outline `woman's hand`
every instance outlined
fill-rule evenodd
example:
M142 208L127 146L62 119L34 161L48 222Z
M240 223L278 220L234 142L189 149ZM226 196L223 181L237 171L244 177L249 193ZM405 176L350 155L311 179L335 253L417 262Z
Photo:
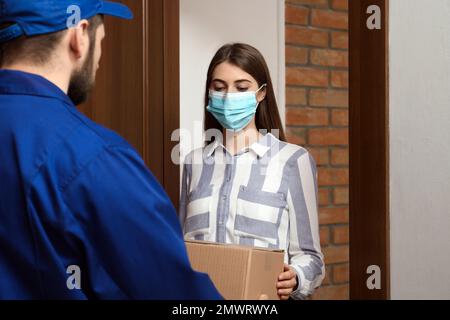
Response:
M284 264L284 272L279 275L277 284L277 288L278 296L279 296L281 300L286 300L288 299L290 294L295 290L298 284L297 279L297 274L293 268L286 264Z

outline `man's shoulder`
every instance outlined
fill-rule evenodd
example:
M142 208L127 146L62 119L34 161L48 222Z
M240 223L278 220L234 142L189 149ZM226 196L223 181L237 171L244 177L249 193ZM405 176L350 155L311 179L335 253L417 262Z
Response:
M94 122L76 110L69 109L71 116L66 121L71 123L70 132L62 133L57 133L62 139L48 148L48 156L40 171L43 172L54 172L58 173L58 182L60 189L64 189L64 187L84 170L89 164L97 159L106 152L111 153L127 153L136 159L140 157L133 147L122 137L117 133Z
M123 137L116 132L97 123L85 117L80 117L80 123L79 128L80 134L82 139L86 139L87 143L90 138L92 143L101 145L102 147L111 148L115 148L134 149Z

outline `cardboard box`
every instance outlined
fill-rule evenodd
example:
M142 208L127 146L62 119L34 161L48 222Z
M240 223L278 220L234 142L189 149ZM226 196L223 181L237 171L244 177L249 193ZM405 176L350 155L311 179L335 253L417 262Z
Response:
M186 245L188 253L193 269L208 274L223 297L228 300L258 300L261 294L266 294L270 300L278 300L276 285L279 274L283 272L284 258L284 251L242 246L201 241L186 241Z

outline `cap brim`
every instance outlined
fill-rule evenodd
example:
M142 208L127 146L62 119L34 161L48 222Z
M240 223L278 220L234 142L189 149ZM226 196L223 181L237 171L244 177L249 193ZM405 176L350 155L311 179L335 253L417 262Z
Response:
M108 15L120 18L129 20L133 19L133 14L131 10L125 5L120 3L108 1L103 1L103 5L101 9L100 9L98 13L101 14Z

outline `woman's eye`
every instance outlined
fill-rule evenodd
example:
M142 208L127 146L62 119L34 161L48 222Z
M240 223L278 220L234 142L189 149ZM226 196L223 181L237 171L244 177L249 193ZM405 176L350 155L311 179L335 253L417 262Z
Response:
M248 88L237 88L239 92L244 92L248 91Z
M218 92L222 92L226 89L223 87L215 87L214 90Z

